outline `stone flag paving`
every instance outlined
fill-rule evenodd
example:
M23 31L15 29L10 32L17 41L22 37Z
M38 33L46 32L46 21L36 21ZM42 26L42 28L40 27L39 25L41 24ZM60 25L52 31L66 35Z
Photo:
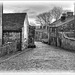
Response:
M33 48L26 52L22 51L24 52L20 52L22 53L16 56L14 56L7 60L1 63L0 64L0 71L22 71L20 72L24 71L26 72L29 71L42 71L40 72L45 71L49 71L47 72L52 71L75 71L75 52L71 51L73 52L70 51L55 47L45 44L44 44L40 42L36 42L35 45L36 43L36 48Z

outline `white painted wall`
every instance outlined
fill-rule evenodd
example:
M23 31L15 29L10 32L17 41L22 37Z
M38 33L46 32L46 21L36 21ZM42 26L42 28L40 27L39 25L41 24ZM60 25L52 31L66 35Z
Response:
M26 48L28 45L28 31L29 33L28 26L29 28L28 16L26 15L24 22L24 27L22 29L22 50Z
M29 32L28 27L29 27L28 16L26 15L24 23L24 39L28 40L28 30Z

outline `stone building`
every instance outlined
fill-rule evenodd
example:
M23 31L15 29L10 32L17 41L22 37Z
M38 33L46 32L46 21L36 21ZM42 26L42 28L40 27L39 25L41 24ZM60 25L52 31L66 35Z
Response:
M58 20L49 25L48 29L49 27L49 36L48 43L51 44L58 46L62 45L61 44L61 39L59 39L59 34L57 33L62 32L67 32L74 31L75 29L75 22L73 21L75 21L74 17L73 12L67 12L66 16L60 16L62 17Z
M3 6L4 5L0 4L0 56L3 56L10 53L23 50L28 50L24 48L27 48L31 45L29 44L34 45L35 48L34 41L34 39L32 39L29 37L30 33L33 35L35 34L31 32L34 32L35 32L35 29L33 29L33 31L32 30L33 27L30 27L29 24L28 17L27 13L3 13ZM34 38L34 36L30 36L33 38Z
M28 40L29 38L28 43L28 48L35 48L36 46L35 45L35 41L34 43L35 39L34 40L35 36L35 26L33 26L29 25L29 31Z
M48 26L46 25L47 26L42 26L36 27L35 32L35 40L38 41L42 41L42 43L44 39L46 41L48 38Z
M28 30L29 32L28 27L29 25L27 13L4 13L3 16L2 21L2 25L3 29L2 32L3 30L2 37L2 42L3 44L15 41L16 43L17 41L17 46L18 50L22 50L28 46Z
M50 39L52 41L52 43L56 45L57 42L55 42L55 39L57 41L57 38L56 38L58 34L58 32L70 32L70 31L74 31L75 30L75 19L73 14L73 12L67 12L67 13L63 13L61 17L59 20L55 21L53 23L50 24L45 26L41 26L35 30L36 39L42 41L43 38L43 41L48 42L48 44L50 44ZM46 38L45 35L46 35ZM52 37L52 38L51 38ZM54 41L54 42L53 42Z

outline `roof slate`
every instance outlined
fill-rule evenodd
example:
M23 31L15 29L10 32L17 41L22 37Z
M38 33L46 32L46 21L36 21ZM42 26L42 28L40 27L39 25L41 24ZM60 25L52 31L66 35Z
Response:
M3 23L3 30L19 30L23 27L26 14L27 13L6 13L8 14L3 14L2 25Z
M65 21L61 21L61 19L60 19L56 21L55 21L48 26L51 27L58 27L71 21L75 19L74 18L75 16L70 16L72 17L67 17Z

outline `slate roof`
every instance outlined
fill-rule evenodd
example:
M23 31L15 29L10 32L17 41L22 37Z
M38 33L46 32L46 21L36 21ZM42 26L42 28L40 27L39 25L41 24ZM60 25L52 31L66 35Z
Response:
M3 30L10 30L8 31L12 30L16 30L15 31L19 30L23 27L25 18L26 17L26 13L5 13L7 14L3 14L2 24L3 26Z
M75 16L73 15L74 16L66 17L65 21L61 21L61 19L60 19L56 21L55 21L48 26L51 27L58 27L71 21L74 20Z

